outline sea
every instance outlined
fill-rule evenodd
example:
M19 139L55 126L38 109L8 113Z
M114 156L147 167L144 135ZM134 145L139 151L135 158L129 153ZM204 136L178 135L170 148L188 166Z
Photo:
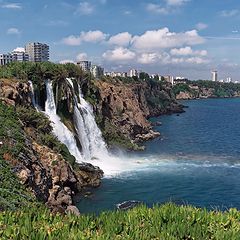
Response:
M104 211L115 210L117 204L125 201L134 200L140 201L150 207L156 204L162 204L167 202L171 202L182 205L191 205L212 210L220 210L224 211L230 208L235 208L240 209L240 98L234 98L230 99L210 99L181 101L186 106L185 113L161 116L149 120L153 122L161 122L161 125L153 128L161 132L161 136L144 144L146 148L144 152L119 153L119 158L122 158L125 163L119 172L104 177L100 188L94 189L77 199L77 205L82 213L91 213L98 214Z

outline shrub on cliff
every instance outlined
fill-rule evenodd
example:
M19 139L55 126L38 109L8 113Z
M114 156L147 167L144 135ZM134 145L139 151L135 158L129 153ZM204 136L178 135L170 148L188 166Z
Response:
M18 158L20 153L24 151L24 143L25 139L21 127L21 125L16 115L15 111L13 107L8 107L4 105L0 102L0 143L1 141L0 148L0 211L8 209L15 210L21 207L26 206L32 202L33 198L20 183L14 173L14 168L10 168L10 166L2 159L7 159L14 164L15 159Z
M43 114L41 112L37 112L34 108L30 107L19 106L18 108L17 106L17 112L18 116L24 123L26 127L31 127L35 128L39 131L43 133L48 133L52 131L52 126L49 124L51 123L49 119Z
M67 147L58 140L51 132L52 132L52 128L50 120L42 113L41 112L37 112L34 108L30 107L19 106L18 108L17 106L17 114L19 118L23 123L25 127L30 127L35 133L31 136L35 138L34 140L41 144L45 145L62 155L66 161L68 161L73 167L76 161L75 157L71 155Z

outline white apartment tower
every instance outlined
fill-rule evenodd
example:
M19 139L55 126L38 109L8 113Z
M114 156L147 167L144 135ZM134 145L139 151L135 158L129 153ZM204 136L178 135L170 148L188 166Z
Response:
M96 65L92 65L91 69L90 70L90 71L94 78L99 78L103 76L104 74L104 69L101 67Z
M29 61L36 62L45 62L49 61L49 46L46 44L41 43L37 42L33 42L35 43L28 43L25 47L25 51L29 56Z
M138 76L138 71L135 69L131 69L129 72L129 76L131 77Z
M218 72L216 71L212 71L212 81L216 82L217 80L218 82Z
M81 61L77 62L77 65L85 72L89 72L91 69L91 62L89 61Z
M3 66L1 65L6 65L14 61L14 56L11 54L0 54L0 65Z
M13 55L13 60L20 62L25 62L29 61L29 55L26 53L24 48L17 48L13 50L11 54Z
M230 77L229 76L226 80L227 84L228 83L232 82L232 78Z

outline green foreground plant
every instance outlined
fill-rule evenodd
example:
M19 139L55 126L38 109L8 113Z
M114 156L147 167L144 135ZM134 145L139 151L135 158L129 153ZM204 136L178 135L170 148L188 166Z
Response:
M21 240L28 239L40 240L67 239L75 240L80 239L100 239L104 240L121 239L127 240L156 239L195 239L199 240L216 239L225 239L230 240L239 239L240 235L240 213L236 209L232 209L227 212L217 212L213 211L209 212L204 209L199 209L188 206L177 206L171 203L160 206L155 206L151 208L143 206L127 211L104 212L100 216L88 215L83 215L79 217L72 216L52 215L47 209L33 209L24 211L10 212L4 212L0 213L0 239L17 239Z

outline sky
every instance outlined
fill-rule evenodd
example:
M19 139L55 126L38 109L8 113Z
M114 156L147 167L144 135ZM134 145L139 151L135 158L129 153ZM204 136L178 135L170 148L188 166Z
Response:
M26 43L35 41L46 43L50 46L50 60L54 62L75 62L81 60L89 60L104 67L106 71L128 71L131 67L154 74L181 76L191 79L211 79L211 70L218 70L220 80L231 76L235 80L240 80L240 5L238 0L147 0L51 0L18 0L14 1L0 0L0 53L9 52L18 47L24 47Z

